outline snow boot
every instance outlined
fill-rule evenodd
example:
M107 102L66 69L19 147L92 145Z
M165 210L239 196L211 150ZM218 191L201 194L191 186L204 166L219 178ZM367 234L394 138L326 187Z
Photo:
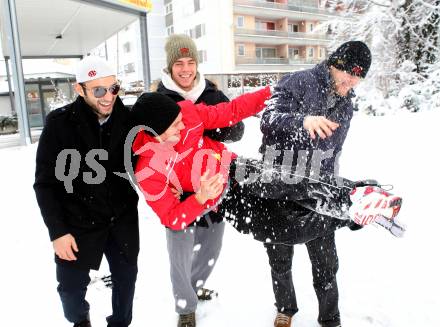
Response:
M393 220L399 212L402 202L402 198L394 195L377 186L367 185L369 186L358 186L353 189L350 194L350 199L352 204L349 210L350 217L356 224L363 225L367 225L377 221L381 215L389 220Z
M89 319L87 319L79 323L76 323L72 326L75 327L92 327L92 326Z
M187 314L181 314L180 313L178 322L177 327L196 327L196 325L195 312Z
M274 327L291 327L292 317L282 313L278 312L275 319L274 323Z
M197 290L197 296L199 301L208 301L213 299L213 298L218 296L218 294L216 291L204 288L201 288Z

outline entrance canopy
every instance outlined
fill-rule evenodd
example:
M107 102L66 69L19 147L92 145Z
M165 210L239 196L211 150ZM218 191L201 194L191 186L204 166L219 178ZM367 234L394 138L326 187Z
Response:
M139 13L147 10L130 5L123 1L115 1L107 2L101 1L100 5L93 1L54 0L16 0L16 5L18 28L20 36L21 54L23 58L54 57L79 57L85 55L114 34L139 18ZM5 25L1 25L3 55L9 58L9 52Z
M20 135L23 144L29 144L31 139L25 100L23 71L21 59L32 58L83 57L110 37L139 18L140 25L143 72L145 85L149 85L150 76L148 56L147 23L147 13L151 8L151 0L0 0L0 9L1 17L0 21L1 45L4 56L11 59L12 77L14 84L14 106L18 116Z

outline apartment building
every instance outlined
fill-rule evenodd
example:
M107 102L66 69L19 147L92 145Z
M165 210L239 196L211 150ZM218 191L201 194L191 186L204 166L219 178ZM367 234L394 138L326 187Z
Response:
M327 10L321 0L153 0L153 10L148 16L151 80L160 78L161 71L165 66L164 44L166 36L177 33L183 33L192 37L196 42L199 52L200 70L211 78L218 76L217 81L225 87L230 85L234 76L240 79L263 74L280 74L291 71L309 68L326 57L326 47L330 42L326 31L320 28L320 24L335 15ZM140 39L139 25L134 23L118 33L95 51L103 57L106 51L108 59L116 64L121 80L130 87L134 87L142 80L139 39Z
M164 0L166 8L166 19L167 33L186 33L195 39L198 47L201 61L201 68L206 74L263 73L286 72L310 67L326 57L326 47L330 42L325 30L320 29L320 24L335 15L324 8L321 0L223 0L219 1L205 0Z

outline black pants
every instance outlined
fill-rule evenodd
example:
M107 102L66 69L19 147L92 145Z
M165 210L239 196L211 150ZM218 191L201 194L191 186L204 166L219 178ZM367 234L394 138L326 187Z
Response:
M338 306L338 290L337 286L336 275L338 268L338 258L336 248L334 231L322 237L306 242L306 245L312 266L313 282L319 305L319 312L318 321L322 326L329 327L339 326L340 322L340 316ZM294 286L292 279L292 262L294 251L293 245L268 243L264 243L268 256L271 269L272 280L277 310L292 317L298 310Z
M125 258L116 244L109 237L104 253L107 259L112 277L113 288L112 289L112 315L107 317L108 327L126 327L130 325L132 318L132 312L133 300L137 275L137 265L131 265L127 263ZM89 270L79 269L70 265L57 264L56 270L57 280L59 284L57 288L63 306L64 314L67 320L73 323L78 323L88 318L89 310L89 304L85 299L88 284L90 283Z

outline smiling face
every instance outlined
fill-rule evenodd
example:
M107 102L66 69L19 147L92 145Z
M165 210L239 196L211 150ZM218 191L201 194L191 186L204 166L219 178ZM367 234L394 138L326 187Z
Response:
M78 94L83 97L85 101L93 110L95 112L99 119L103 119L109 116L112 112L114 104L116 100L117 95L112 94L108 90L103 97L97 98L94 96L93 89L97 87L103 87L107 89L113 85L117 83L116 76L108 76L90 81L84 83L75 85L75 89Z
M336 69L335 67L331 66L330 69L330 74L332 78L335 92L339 95L342 96L347 96L350 90L351 90L356 86L358 85L361 79L357 76L354 76L344 71Z
M170 126L165 132L160 135L156 137L156 139L162 142L174 143L174 144L179 142L181 138L180 131L184 129L186 127L185 126L182 120L182 113L179 113L179 114Z
M189 57L179 58L172 66L171 76L174 81L179 87L185 91L189 91L193 88L195 79L197 74L197 63L193 58Z

